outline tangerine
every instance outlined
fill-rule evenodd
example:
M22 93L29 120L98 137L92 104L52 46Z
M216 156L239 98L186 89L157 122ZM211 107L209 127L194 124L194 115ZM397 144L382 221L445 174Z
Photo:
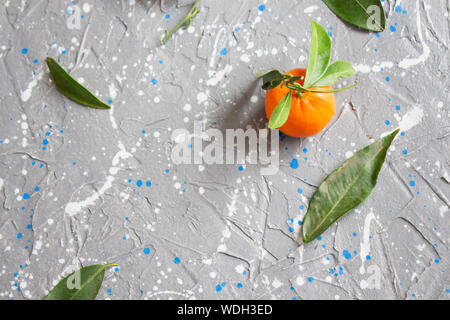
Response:
M278 129L285 134L292 137L307 137L315 135L324 129L331 120L336 112L335 103L335 97L334 93L322 93L310 92L304 91L301 97L292 91L291 109L287 121ZM278 104L291 89L281 85L273 89L267 91L265 99L265 108L268 119L270 119L272 113ZM296 77L301 76L305 77L306 73L306 69L300 68L291 70L287 73ZM332 90L331 86L313 87L308 89L315 90ZM304 80L296 82L303 86Z

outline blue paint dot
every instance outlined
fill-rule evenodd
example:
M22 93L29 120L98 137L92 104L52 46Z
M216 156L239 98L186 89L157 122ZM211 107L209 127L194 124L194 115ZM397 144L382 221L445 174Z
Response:
M167 19L171 18L170 17L170 14L166 14L165 17Z
M137 180L136 185L139 187L141 187L143 184L142 180Z
M150 253L150 249L148 248L144 248L144 253L145 255L149 255Z
M398 105L394 108L398 111L401 109L399 105Z
M40 190L39 186L36 186L35 189L36 193L37 192Z
M261 12L265 11L266 7L264 4L262 4L258 7L259 11L261 11Z
M367 261L371 260L371 256L369 255L367 255L366 258L366 260L369 260Z
M22 233L17 233L17 236L16 234L17 239L22 239Z
M390 77L386 77L385 80L386 82L390 82Z
M28 198L29 200L30 196L28 193L24 193L23 195L23 199L27 200Z
M300 205L299 208L300 210L304 210L305 209L304 205Z
M399 5L395 7L395 11L399 13L400 12L402 12L402 7Z
M407 149L405 149L401 152L405 155L407 155L408 152Z
M390 121L388 120L386 120L385 123L386 125L390 125Z
M44 144L42 145L48 145L49 141L46 139L44 139L42 143Z
M147 187L150 187L152 185L151 181L147 181L146 184Z
M176 264L179 264L180 262L180 258L179 257L175 257L173 261L175 265Z
M294 229L291 227L288 228L289 232L294 232Z
M303 148L303 152L306 153L308 152L308 149L307 148Z
M241 166L237 169L240 171L243 171L244 170L243 166Z
M410 186L413 187L416 185L415 181L411 180L409 183Z
M23 48L21 51L22 54L27 54L28 52L28 48Z
M34 59L33 62L34 63L36 64L40 61L38 59Z
M390 27L390 31L392 32L396 32L396 27L392 25Z
M344 258L346 258L348 261L351 257L351 252L350 254L348 250L343 250L343 254Z
M439 263L440 262L439 258L437 258L433 261L435 261L435 263Z
M152 82L153 85L155 85L159 82L157 80L153 78L151 82Z
M298 188L297 192L300 194L304 193L302 192L304 191L300 188Z
M221 55L224 56L227 54L227 49L225 48L223 48L220 52Z
M216 285L216 291L219 292L222 290L222 286L220 285Z
M27 229L31 229L32 227L31 223L30 225L29 223L27 226Z
M354 233L352 234L354 238L355 237L357 236L357 233Z
M238 287L239 289L243 287L243 284L241 283L237 283L236 287L237 285L237 289Z
M293 169L297 169L299 167L298 160L294 158L290 163L290 167Z
M311 281L312 283L314 279L313 278L313 277L309 277L308 276L307 281L311 283Z

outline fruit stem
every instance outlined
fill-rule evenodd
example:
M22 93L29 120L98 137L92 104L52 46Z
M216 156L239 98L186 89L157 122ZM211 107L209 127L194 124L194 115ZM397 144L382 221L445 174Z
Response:
M185 29L191 24L192 20L199 11L197 5L199 1L200 0L195 0L195 2L193 6L189 12L174 28L169 31L166 30L165 36L164 37L161 42L163 46L167 40L179 29L182 27Z

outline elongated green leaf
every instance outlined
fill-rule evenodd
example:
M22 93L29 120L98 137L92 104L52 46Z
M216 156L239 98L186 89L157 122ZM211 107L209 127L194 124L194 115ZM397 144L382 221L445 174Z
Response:
M336 61L330 65L323 76L315 83L311 86L318 87L333 85L339 78L352 77L357 73L349 61Z
M45 298L45 300L94 300L96 297L102 285L106 268L117 265L115 264L107 264L105 265L93 265L85 267L71 274L59 282L50 292Z
M273 111L271 116L270 119L268 126L271 129L276 129L281 127L287 120L290 112L292 97L292 92L290 89L289 91L277 105Z
M376 185L378 176L386 157L386 154L392 142L399 131L399 129L389 135L362 149L344 163L327 177L319 187L313 196L303 222L303 241L306 243L312 241L325 231L329 226L363 202L371 193Z
M309 88L314 83L318 81L326 71L330 61L331 55L331 40L328 34L325 29L315 22L311 20L311 26L312 28L310 44L309 57L307 71L304 84L304 88Z
M386 20L383 7L380 0L323 0L324 3L339 17L345 21L364 29L377 32L385 30L385 22Z
M99 109L109 109L111 107L101 101L96 97L88 90L71 77L53 58L47 57L46 61L51 75L57 89L63 94L74 101L86 106Z

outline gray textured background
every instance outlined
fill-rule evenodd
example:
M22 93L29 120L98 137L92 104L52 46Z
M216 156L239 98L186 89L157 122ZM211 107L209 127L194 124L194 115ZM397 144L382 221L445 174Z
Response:
M380 34L361 32L337 19L321 1L253 0L244 1L200 0L201 10L189 29L176 35L163 48L158 43L165 29L174 26L189 9L189 1L110 1L2 0L0 6L0 299L41 299L65 274L88 264L116 262L120 267L109 270L98 299L166 299L171 298L250 299L450 299L449 236L449 85L448 80L449 2L445 0L384 1L388 29ZM281 170L276 176L262 177L256 165L203 166L191 165L176 166L171 163L171 132L179 127L193 131L193 120L205 120L208 128L266 128L263 94L252 73L277 68L284 70L306 65L311 18L329 30L333 41L333 59L350 60L358 70L359 87L337 94L337 114L325 131L310 139L283 138L280 146ZM320 239L303 246L300 239L300 227L309 199L322 179L353 152L400 126L402 131L390 151L376 189L366 203L331 227ZM57 60L104 101L112 100L112 111L87 109L61 96L52 85L45 62L47 54ZM82 14L80 29L69 29L65 23L76 11L78 5Z

